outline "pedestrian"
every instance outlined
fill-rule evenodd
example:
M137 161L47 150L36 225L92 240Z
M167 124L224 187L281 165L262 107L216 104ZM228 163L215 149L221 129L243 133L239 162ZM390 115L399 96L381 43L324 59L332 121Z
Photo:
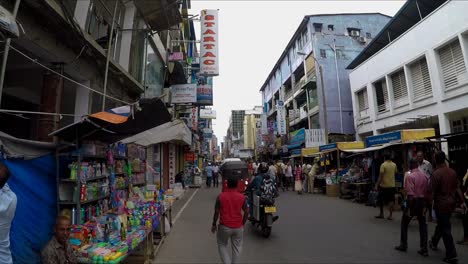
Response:
M430 185L430 180L432 176L433 170L432 164L428 161L424 159L424 154L422 151L418 151L417 154L416 158L418 162L418 168L425 174L428 179ZM426 210L428 213L428 221L431 222L433 221L432 215L432 211L433 207L432 206L432 198L429 194L427 198L428 202L426 204Z
M431 181L432 187L434 203L434 208L437 220L437 225L433 236L429 244L431 249L436 250L440 240L442 237L446 251L446 255L443 261L449 263L458 263L457 254L453 238L451 232L451 221L450 221L452 213L456 208L457 198L461 201L465 200L459 186L456 172L446 165L446 156L444 152L440 152L435 155L436 163L436 169L433 173L432 182ZM462 201L461 208L464 210L467 208Z
M15 194L9 187L7 183L10 176L10 173L6 166L0 163L0 263L9 264L13 263L10 248L10 230L12 221L15 214L17 203L17 198Z
M379 192L378 199L380 214L376 218L380 219L384 219L384 205L388 203L389 209L389 213L388 220L393 220L393 209L395 197L395 174L397 169L396 164L392 161L389 152L383 155L385 160L382 164L380 168L380 172L379 177L375 185L374 190Z
M273 162L271 161L270 160L269 166L268 173L273 180L276 181L277 173L277 169Z
M176 173L175 179L175 183L181 183L183 189L185 190L185 186L184 177L183 178L184 174L184 171L180 171L177 175Z
M463 224L464 234L463 238L459 241L458 240L457 244L464 245L468 245L468 213L466 209L465 210L463 216L462 214L462 218ZM464 177L463 180L462 184L464 192L465 204L468 208L468 169L467 172Z
M78 263L77 258L71 246L68 241L70 236L70 219L66 216L58 216L56 219L56 223L54 227L54 235L52 238L42 250L41 253L41 260L43 264L73 264Z
M286 165L285 176L285 186L286 190L289 190L290 185L292 188L293 176L293 169L291 160L289 160L287 166Z
M213 167L213 178L214 182L213 183L213 187L219 187L219 167L217 163L215 163Z
M255 161L253 164L254 175L255 177L258 173L258 169L259 165L258 161Z
M205 171L207 179L206 180L206 184L209 189L211 186L213 175L213 166L212 168L211 163L208 163L208 166L205 167Z
M309 172L308 177L308 192L312 194L316 193L315 192L314 187L314 183L315 177L317 174L320 168L319 163L319 159L317 156L314 160L313 165Z
M396 250L406 252L408 247L408 227L412 218L416 216L419 223L420 243L420 249L418 253L423 256L428 256L427 239L427 225L424 212L429 186L429 181L425 174L418 168L419 165L417 160L411 160L410 165L410 172L405 181L406 205L403 210L401 225L401 232L400 245L395 248Z
M242 250L243 238L243 228L248 218L248 206L244 195L237 191L237 187L238 183L237 179L231 178L227 180L227 191L219 194L216 201L215 210L212 227L211 229L212 233L218 232L217 237L218 249L222 262L226 264L239 263ZM231 244L232 258L228 248L229 241ZM219 226L217 226L218 218L219 216Z
M277 178L276 179L278 189L280 187L282 187L283 191L285 190L284 187L285 187L284 182L285 184L284 166L284 165L281 160L278 160L276 163Z
M308 175L312 167L313 166L306 162L303 164L302 171L303 189L303 191L304 193L308 193Z
M295 181L294 190L298 192L298 194L302 194L302 167L299 162L298 164L297 162L294 172Z

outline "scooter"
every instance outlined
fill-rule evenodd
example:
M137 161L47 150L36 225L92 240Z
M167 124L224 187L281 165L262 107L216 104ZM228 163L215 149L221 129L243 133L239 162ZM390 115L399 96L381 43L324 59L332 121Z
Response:
M252 224L258 229L260 229L262 235L266 238L270 236L272 229L273 224L279 217L274 215L277 211L275 204L275 199L262 199L257 195L253 195L253 216L249 219Z

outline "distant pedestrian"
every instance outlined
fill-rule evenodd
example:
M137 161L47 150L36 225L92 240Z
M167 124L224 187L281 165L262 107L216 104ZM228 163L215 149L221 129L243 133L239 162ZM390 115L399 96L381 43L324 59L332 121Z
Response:
M276 181L277 173L277 169L273 162L271 161L270 160L268 173L273 180Z
M227 179L227 191L220 193L217 198L211 231L214 233L218 230L217 237L218 249L222 262L226 264L239 263L242 250L243 238L243 228L248 218L248 207L246 197L237 191L237 187L238 181L235 179ZM232 258L229 248L228 250L229 241L231 244ZM219 226L217 226L218 218L219 216Z
M384 217L384 205L388 203L389 209L389 213L388 220L393 220L393 210L396 190L395 189L395 176L397 167L395 163L391 159L390 154L386 153L384 156L385 160L382 164L380 168L380 172L379 177L376 184L374 188L375 191L379 190L378 201L379 205L380 213L376 218L383 219Z
M183 175L184 177L184 171L180 171L177 175L176 173L175 179L175 183L181 183L183 189L185 189L185 183L183 177L184 179Z
M461 201L465 200L461 191L456 172L446 165L446 156L444 152L440 152L436 154L436 169L433 173L432 182L431 181L432 186L434 203L434 208L437 220L437 226L430 242L430 248L437 251L437 245L442 237L446 251L446 256L443 260L448 263L458 263L457 254L451 231L451 216L456 207L457 198ZM463 202L461 204L461 208L465 210L467 208Z
M317 157L315 158L314 159L313 165L312 167L308 174L308 193L314 194L315 193L314 186L315 177L319 171L320 169L319 162L319 158Z
M211 163L208 163L208 166L205 167L206 179L206 184L208 188L211 187L212 180L213 176L213 166L212 168Z
M397 250L406 252L408 247L408 227L412 218L413 217L417 217L419 223L420 243L420 249L418 253L423 256L428 256L427 239L427 225L424 212L429 186L429 181L425 174L418 169L418 164L417 160L411 160L410 167L411 170L405 181L406 205L403 211L401 226L401 232L400 245L394 248Z
M298 194L302 194L302 166L298 163L297 163L294 171L294 175L295 181L294 190L298 192Z
M214 179L213 186L215 187L219 187L219 167L217 163L215 163L213 167L213 181Z
M285 174L286 181L285 186L286 190L289 190L290 185L292 188L293 176L293 170L292 163L293 162L289 161L286 167Z

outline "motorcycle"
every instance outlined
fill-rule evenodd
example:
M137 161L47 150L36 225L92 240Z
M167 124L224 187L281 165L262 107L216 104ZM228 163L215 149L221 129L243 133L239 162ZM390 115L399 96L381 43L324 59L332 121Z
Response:
M267 199L261 198L257 195L253 195L253 216L250 217L250 222L258 229L260 229L262 235L266 238L270 236L272 229L273 224L279 217L274 215L277 211L274 199Z

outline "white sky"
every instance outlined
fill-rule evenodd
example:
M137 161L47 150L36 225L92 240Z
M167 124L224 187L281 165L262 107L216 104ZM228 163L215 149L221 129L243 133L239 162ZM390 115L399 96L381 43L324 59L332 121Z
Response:
M213 121L214 132L220 142L224 140L229 124L229 117L232 110L252 109L256 105L262 105L261 95L259 91L276 62L305 15L343 13L357 13L378 12L393 16L405 2L396 0L388 1L353 1L349 0L335 1L326 1L304 0L300 1L284 0L255 1L249 0L212 1L208 0L192 0L192 8L188 13L193 14L199 14L201 9L219 9L219 45L220 75L214 78L213 92L214 96L214 108L217 112L217 119ZM197 38L200 38L200 23L195 21L195 27L197 31Z

